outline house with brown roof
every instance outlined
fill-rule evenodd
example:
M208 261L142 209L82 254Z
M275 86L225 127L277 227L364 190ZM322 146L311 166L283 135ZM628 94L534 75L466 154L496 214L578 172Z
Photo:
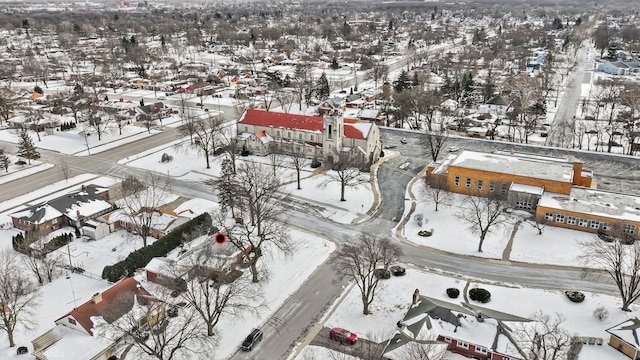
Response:
M35 357L39 360L52 360L63 359L86 360L103 359L113 355L117 342L121 340L123 334L119 334L116 338L108 338L96 332L96 321L100 319L109 324L113 323L127 314L136 306L142 306L147 310L145 315L137 321L139 328L150 327L164 319L165 313L165 305L152 296L133 278L127 278L120 281L101 293L94 294L90 300L72 310L55 321L56 326L32 341Z
M312 116L248 109L243 114L237 124L238 140L243 149L259 155L266 155L276 150L284 152L296 145L303 146L307 157L312 158L321 158L329 162L336 158L337 154L344 151L353 151L358 152L366 163L371 164L379 159L381 150L380 131L376 124L371 122L363 122L351 119L345 119L339 115Z

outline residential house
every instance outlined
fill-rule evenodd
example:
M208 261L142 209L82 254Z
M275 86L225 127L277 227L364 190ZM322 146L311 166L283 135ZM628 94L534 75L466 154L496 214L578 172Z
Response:
M413 342L426 343L433 347L444 347L450 352L470 358L479 359L504 360L526 359L524 352L513 339L511 323L531 322L529 319L464 302L460 305L420 295L417 289L414 294L412 304L405 316L398 324L400 328L388 343L383 353L383 358L387 360L403 360L403 348Z
M346 106L342 100L338 98L329 98L321 103L318 107L318 112L321 116L327 114L334 114L344 110Z
M79 191L75 191L44 202L33 205L9 215L12 220L13 226L21 230L30 231L37 228L40 235L45 235L55 230L68 226L72 226L77 228L81 228L83 222L105 214L112 211L115 207L109 201L109 196L108 189L103 187L91 184L92 185L83 185Z
M626 320L606 330L610 334L610 338L608 344L630 358L635 360L640 358L640 344L638 330L640 327L640 320L636 317Z
M378 160L380 156L381 148L380 132L376 124L371 122L361 122L356 120L346 119L338 115L310 116L249 109L244 112L237 124L238 138L240 144L244 149L260 155L266 155L276 147L283 151L295 144L302 144L306 152L306 156L310 158L317 157L332 162L339 152L349 150L355 151L361 155L366 164L370 164Z
M117 210L109 215L109 222L113 223L117 221L119 226L116 228L122 228L128 231L136 231L136 224L148 224L149 228L149 236L159 239L190 220L190 218L182 216L170 210L161 208L152 210L142 208L133 216L139 219L134 222L130 215L125 214L124 210ZM146 220L150 211L152 213L150 219ZM142 217L145 217L143 221Z
M171 110L166 107L162 102L158 102L153 104L147 105L142 105L136 108L135 109L136 116L136 120L140 121L153 120L160 120L167 117L171 115Z
M495 115L505 115L509 104L501 95L497 95L487 100L484 105L479 106L478 111L482 113L487 113Z
M608 74L615 75L629 75L636 74L640 73L640 62L630 62L617 61L613 62L607 62L603 63L598 66L597 70Z
M54 328L32 340L36 360L56 360L60 359L89 360L105 360L114 353L117 345L122 339L122 334L116 334L116 337L108 337L107 333L113 335L114 331L105 331L100 327L103 322L109 324L113 323L127 314L135 307L142 307L146 310L145 315L135 321L137 326L141 329L150 328L164 319L165 313L165 305L154 298L133 278L127 278L120 281L101 293L94 294L92 299L79 306L56 320Z

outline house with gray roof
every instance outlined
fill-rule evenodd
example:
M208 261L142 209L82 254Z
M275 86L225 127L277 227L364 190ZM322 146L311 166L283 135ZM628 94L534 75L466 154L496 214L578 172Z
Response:
M598 66L597 70L608 74L615 75L627 75L636 74L640 73L640 62L632 62L617 61L613 62L607 62L603 63Z
M97 185L89 184L91 185L84 185L78 190L46 201L31 205L10 215L14 227L22 230L29 231L38 229L40 235L45 235L55 230L68 226L79 227L82 221L93 219L112 211L115 206L109 202L109 196L108 189Z

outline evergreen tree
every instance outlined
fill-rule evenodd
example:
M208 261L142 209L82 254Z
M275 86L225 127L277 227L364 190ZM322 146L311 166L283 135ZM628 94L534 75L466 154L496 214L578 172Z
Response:
M29 164L31 159L39 159L40 155L35 146L31 137L26 129L20 129L18 133L19 140L18 141L18 150L17 152L18 156L22 157L27 159Z
M326 98L329 97L330 91L330 89L328 81L325 73L323 72L318 81L317 87L317 91L316 93L318 98L321 100Z
M237 200L237 186L232 161L227 157L222 160L221 167L221 172L222 176L217 180L215 185L217 185L219 202L222 208L228 211L230 210L232 217L235 217L238 204Z
M333 57L331 65L331 69L336 70L340 67L339 65L336 57Z
M412 82L408 74L404 69L400 74L398 78L394 83L393 86L395 91L399 93L406 89L408 89L412 87Z

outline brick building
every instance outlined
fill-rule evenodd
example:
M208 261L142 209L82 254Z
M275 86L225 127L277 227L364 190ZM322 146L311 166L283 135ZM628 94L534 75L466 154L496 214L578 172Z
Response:
M429 165L427 177L431 186L443 187L452 192L486 197L495 196L506 200L512 208L527 211L534 215L537 221L556 226L595 233L599 232L623 234L640 240L640 197L593 189L593 175L591 171L584 169L582 163L566 159L511 152L485 153L465 150L458 154L450 154L440 162Z

